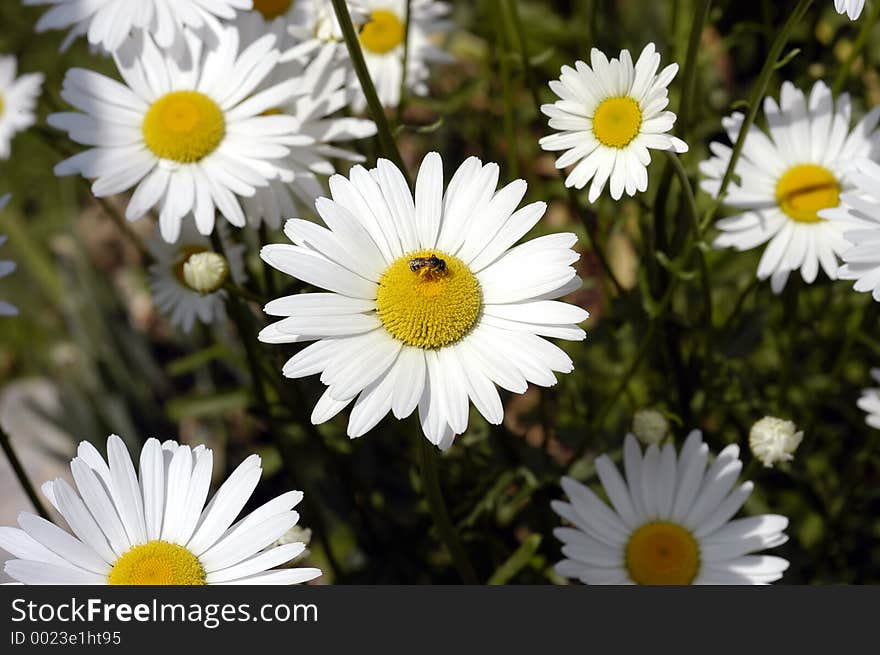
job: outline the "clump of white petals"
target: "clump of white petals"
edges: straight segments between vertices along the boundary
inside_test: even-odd
[[[658,444],[666,437],[669,431],[669,423],[663,413],[655,409],[645,408],[637,411],[633,417],[632,430],[636,437],[645,445]]]
[[[803,432],[798,430],[792,421],[766,415],[752,426],[749,436],[749,444],[753,455],[766,467],[772,467],[777,463],[791,461],[803,437]]]
[[[195,253],[189,257],[183,265],[183,276],[186,283],[190,288],[203,295],[213,293],[222,287],[229,275],[229,268],[228,264],[223,256],[215,252],[206,251]]]

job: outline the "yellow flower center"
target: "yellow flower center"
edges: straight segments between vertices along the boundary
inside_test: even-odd
[[[699,571],[700,555],[698,542],[689,531],[674,523],[658,521],[645,524],[636,530],[631,536],[626,546],[626,565],[630,578],[635,582],[642,585],[687,585],[692,583]]]
[[[610,97],[599,104],[593,118],[593,132],[597,139],[603,144],[609,147],[624,148],[638,135],[642,124],[642,113],[637,101],[630,97]]]
[[[428,349],[443,347],[462,338],[471,330],[480,314],[482,298],[479,282],[464,262],[456,257],[432,250],[423,250],[403,256],[390,265],[380,279],[377,295],[377,312],[386,330],[395,338],[408,345]]]
[[[175,91],[162,96],[151,105],[143,121],[142,130],[146,145],[158,157],[184,163],[196,162],[208,155],[218,147],[225,135],[225,117],[219,106],[206,95],[195,91]]]
[[[2,93],[0,93],[0,117],[2,117],[4,110],[4,98]]]
[[[142,545],[135,546],[122,555],[113,566],[108,576],[108,584],[113,585],[206,585],[205,571],[196,556],[182,546],[159,540],[154,540]]]
[[[779,180],[776,187],[776,195],[779,206],[792,220],[804,223],[816,223],[823,220],[817,213],[822,210],[839,206],[840,185],[834,174],[823,166],[812,164],[801,164],[788,169]]]
[[[293,4],[293,0],[253,0],[253,10],[260,12],[266,20],[270,20],[285,14]]]
[[[404,41],[405,35],[405,28],[403,23],[394,12],[384,9],[379,9],[372,12],[369,20],[360,31],[360,41],[366,49],[377,54],[384,54],[394,49]]]

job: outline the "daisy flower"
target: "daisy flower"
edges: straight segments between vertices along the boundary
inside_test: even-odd
[[[749,435],[749,444],[752,454],[766,467],[772,467],[777,463],[791,461],[803,438],[803,432],[798,430],[792,421],[786,420],[771,416],[765,416],[752,425]]]
[[[871,428],[880,429],[880,388],[866,388],[857,402],[857,406],[867,414],[865,421]],[[880,383],[880,368],[872,368],[870,373],[875,382]]]
[[[0,159],[8,159],[11,151],[11,141],[15,134],[24,130],[35,123],[35,108],[45,76],[40,73],[25,74],[17,78],[17,59],[13,56],[0,56]]]
[[[107,441],[107,460],[88,442],[82,441],[70,466],[75,486],[60,478],[44,484],[41,490],[66,521],[73,534],[40,517],[24,512],[17,517],[20,528],[0,527],[0,547],[15,557],[5,563],[5,573],[23,584],[110,585],[296,584],[319,577],[322,571],[312,568],[273,569],[299,556],[306,547],[301,543],[269,547],[299,521],[299,514],[292,509],[302,500],[302,492],[291,491],[272,499],[234,523],[251,496],[261,476],[260,457],[253,454],[242,462],[205,505],[212,477],[213,452],[201,445],[194,448],[171,441],[147,440],[141,452],[137,471],[121,438],[112,434]]]
[[[609,179],[612,199],[619,200],[624,192],[633,197],[636,191],[645,192],[648,183],[647,166],[651,160],[649,149],[671,150],[682,154],[689,148],[682,140],[668,134],[675,122],[676,114],[664,110],[668,104],[668,86],[678,71],[678,64],[671,64],[657,74],[661,59],[653,43],[648,43],[634,65],[629,50],[622,50],[619,59],[613,58],[609,61],[605,54],[594,47],[591,52],[591,66],[579,60],[574,67],[562,66],[560,80],[550,81],[550,89],[561,99],[541,107],[542,112],[549,117],[549,126],[561,132],[543,137],[539,143],[546,151],[565,151],[555,162],[559,169],[575,166],[565,180],[565,186],[581,189],[592,179],[588,197],[591,203],[596,202]]]
[[[7,276],[16,270],[16,262],[5,260],[0,260],[0,278]],[[0,300],[0,316],[13,316],[18,314],[18,309],[14,306],[7,302]],[[4,208],[8,202],[11,196],[8,194],[0,196],[0,211]],[[0,235],[0,246],[6,243],[7,237],[4,235]]]
[[[210,235],[217,211],[234,226],[245,226],[245,216],[237,197],[249,197],[275,177],[290,182],[294,175],[280,161],[291,152],[288,146],[303,143],[296,117],[264,114],[295,96],[303,80],[290,79],[255,93],[262,81],[271,74],[281,56],[270,33],[239,51],[239,36],[234,26],[222,30],[216,49],[202,53],[201,42],[189,33],[186,39],[195,65],[189,70],[181,70],[173,53],[162,53],[148,36],[138,57],[129,57],[126,45],[114,57],[125,85],[88,70],[72,69],[66,74],[61,97],[84,113],[62,113],[49,116],[50,125],[66,131],[72,140],[95,147],[60,163],[54,171],[59,175],[80,174],[94,180],[91,191],[100,198],[136,187],[126,209],[126,217],[133,221],[157,206],[162,237],[169,242],[177,241],[182,219],[192,213],[199,232]]]
[[[841,202],[839,207],[821,212],[821,216],[840,228],[846,230],[842,233],[848,245],[841,255],[844,263],[837,272],[838,278],[846,280],[855,280],[854,289],[860,292],[871,292],[874,300],[880,302],[880,165],[872,161],[865,159],[856,161],[853,165],[850,177],[853,186],[852,190],[841,194]]]
[[[90,44],[101,47],[110,54],[117,51],[135,30],[145,30],[160,48],[168,48],[180,42],[184,28],[199,29],[205,27],[216,33],[220,31],[220,21],[233,19],[237,11],[251,9],[253,0],[135,0],[23,0],[23,5],[54,5],[37,21],[36,30],[40,32],[55,29],[71,28],[62,46],[62,50],[67,48],[73,40],[85,34]]]
[[[329,49],[342,61],[348,61],[348,54],[341,28],[335,13],[331,0],[296,0],[284,15],[284,20],[288,23],[287,28],[296,45],[287,52],[292,58],[306,60],[314,55],[317,50]],[[347,5],[354,26],[359,31],[370,15],[360,0],[348,0]],[[351,84],[357,84],[356,78],[350,68]]]
[[[361,0],[368,14],[367,20],[360,30],[360,42],[366,63],[381,103],[387,107],[396,107],[400,102],[400,95],[403,78],[404,43],[406,39],[406,0]],[[452,61],[450,55],[435,45],[432,40],[451,29],[451,23],[444,18],[450,13],[450,4],[436,0],[410,0],[409,39],[407,56],[406,89],[415,95],[424,96],[428,94],[429,63],[448,63]],[[353,91],[352,104],[355,111],[362,112],[366,107],[366,101],[359,86]]]
[[[329,229],[304,220],[290,219],[284,231],[295,245],[277,244],[265,246],[260,254],[269,265],[327,292],[294,295],[273,300],[264,308],[268,315],[286,317],[261,331],[260,340],[269,343],[315,342],[294,355],[283,367],[284,376],[298,378],[319,373],[327,388],[310,417],[315,424],[325,422],[353,402],[347,433],[353,438],[367,433],[390,411],[400,420],[418,408],[423,432],[431,442],[445,449],[468,427],[469,399],[490,423],[499,424],[504,411],[496,385],[516,393],[524,393],[528,382],[547,387],[556,383],[554,371],[568,373],[573,367],[570,357],[542,336],[582,341],[586,333],[576,325],[589,317],[584,309],[553,300],[581,286],[572,264],[580,257],[572,250],[575,234],[553,234],[510,248],[539,221],[547,206],[540,201],[516,210],[525,193],[527,184],[520,179],[496,191],[500,168],[471,157],[457,169],[444,193],[442,159],[432,152],[422,161],[413,198],[401,172],[390,161],[380,159],[375,170],[353,167],[349,178],[337,175],[329,179],[332,199],[320,198],[315,207]]]
[[[727,446],[707,469],[708,449],[699,431],[692,431],[678,454],[672,444],[649,446],[643,454],[634,435],[627,435],[624,444],[625,480],[606,454],[595,460],[598,476],[611,502],[610,507],[586,486],[566,477],[561,482],[570,502],[552,501],[552,509],[573,526],[554,529],[554,535],[564,543],[562,551],[566,558],[555,566],[558,574],[589,584],[687,585],[692,584],[764,584],[779,580],[789,563],[780,557],[750,554],[786,543],[787,518],[775,514],[731,520],[753,489],[751,481],[734,488],[742,466],[737,445]]]
[[[851,20],[855,20],[860,16],[865,4],[865,0],[834,0],[835,8],[839,14],[847,14]]]
[[[226,291],[220,288],[229,276],[240,285],[245,279],[244,255],[245,247],[229,240],[224,230],[220,230],[226,257],[214,252],[208,238],[200,234],[190,223],[183,228],[180,239],[175,244],[170,244],[159,238],[153,237],[146,243],[155,260],[149,269],[150,285],[155,304],[169,319],[172,325],[189,333],[197,319],[206,325],[225,318],[225,303]]]
[[[754,125],[750,128],[735,169],[735,181],[730,184],[724,203],[742,212],[715,223],[722,233],[713,241],[716,248],[732,247],[741,252],[767,243],[756,273],[760,281],[770,278],[773,291],[778,294],[784,288],[790,272],[799,269],[805,283],[815,282],[820,265],[830,279],[838,277],[838,256],[849,246],[843,236],[844,222],[822,219],[822,210],[839,206],[841,191],[851,188],[849,172],[853,160],[876,151],[880,138],[875,128],[880,117],[880,106],[871,111],[850,131],[850,97],[843,93],[835,103],[829,88],[821,81],[815,83],[808,98],[790,82],[783,83],[779,105],[771,96],[764,99],[764,111],[769,127],[769,135]],[[714,141],[709,145],[713,156],[699,165],[705,178],[700,186],[716,198],[733,150],[728,146]],[[724,119],[723,125],[731,141],[736,142],[744,117],[738,113]]]
[[[311,207],[316,198],[325,194],[324,185],[319,179],[336,173],[334,160],[363,162],[364,156],[343,147],[338,143],[373,136],[377,129],[371,120],[337,115],[348,102],[346,88],[349,68],[331,47],[314,51],[313,56],[303,59],[291,56],[293,38],[286,30],[286,24],[279,18],[268,24],[258,12],[242,15],[237,24],[243,46],[256,41],[268,30],[277,36],[283,60],[257,90],[263,89],[292,78],[300,80],[296,96],[269,110],[270,114],[290,116],[297,120],[295,142],[288,146],[289,154],[280,162],[293,178],[275,178],[266,186],[257,188],[253,196],[243,199],[244,212],[253,226],[264,220],[271,228],[279,228],[282,218],[298,214],[295,200]]]

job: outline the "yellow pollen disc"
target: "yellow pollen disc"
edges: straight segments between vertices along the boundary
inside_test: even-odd
[[[624,148],[638,135],[642,124],[642,112],[637,102],[632,97],[613,97],[605,100],[597,107],[593,119],[593,132],[597,139],[607,147]]]
[[[379,9],[372,12],[369,20],[362,28],[360,34],[360,41],[366,49],[377,54],[385,54],[404,42],[405,34],[405,28],[403,23],[396,14],[389,10]]]
[[[631,580],[642,585],[690,585],[696,577],[700,567],[700,554],[698,542],[689,531],[674,523],[658,521],[645,524],[636,530],[631,536],[626,546],[626,564]]]
[[[823,220],[817,213],[822,210],[839,206],[840,185],[833,173],[823,166],[812,164],[801,164],[788,169],[779,180],[776,186],[776,195],[780,208],[794,221],[805,223],[816,223]]]
[[[122,555],[113,566],[108,577],[108,584],[113,585],[206,585],[205,571],[196,556],[182,546],[159,540],[154,540],[142,545],[135,546]]]
[[[270,20],[285,14],[293,4],[293,0],[253,0],[253,10],[260,12],[266,20]]]
[[[395,338],[408,345],[426,349],[440,348],[459,340],[471,330],[480,314],[482,299],[479,282],[464,262],[457,258],[434,250],[423,250],[405,255],[391,264],[380,279],[377,294],[377,312],[386,330]]]
[[[195,91],[175,91],[162,96],[151,105],[143,121],[142,130],[146,145],[158,157],[184,163],[196,162],[208,155],[218,147],[225,135],[225,117],[219,106],[206,95]]]

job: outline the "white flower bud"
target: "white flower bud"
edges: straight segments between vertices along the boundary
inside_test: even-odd
[[[224,257],[212,251],[204,251],[191,254],[183,264],[183,280],[188,287],[201,294],[206,295],[214,292],[221,288],[229,276],[229,267]]]
[[[769,416],[765,416],[754,424],[750,430],[749,443],[753,455],[767,467],[771,467],[778,462],[790,461],[803,438],[803,431],[797,431],[794,422]]]
[[[667,436],[669,429],[669,423],[665,416],[659,411],[654,409],[641,409],[636,412],[633,419],[632,429],[634,434],[643,444],[648,445],[660,443]]]

